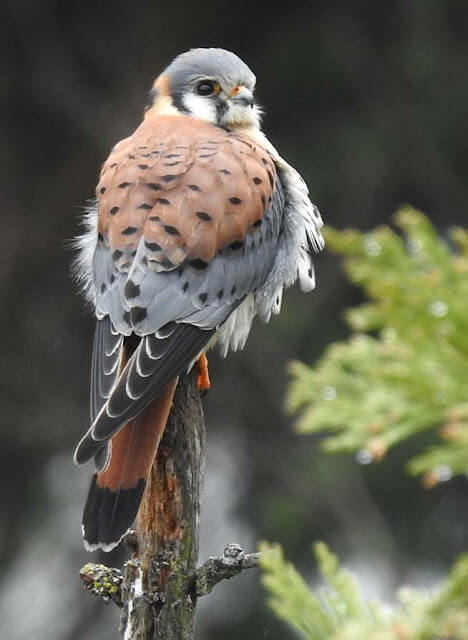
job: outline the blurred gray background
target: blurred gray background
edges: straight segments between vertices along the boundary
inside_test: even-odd
[[[368,228],[388,222],[396,207],[407,202],[425,211],[440,230],[467,221],[468,10],[465,0],[330,1],[248,2],[145,2],[5,0],[1,7],[0,144],[2,239],[0,278],[2,302],[0,375],[2,394],[0,465],[0,637],[9,640],[110,640],[118,637],[118,611],[94,600],[79,587],[78,570],[90,557],[81,546],[80,517],[91,469],[75,469],[71,461],[72,449],[88,421],[88,374],[94,321],[70,281],[68,240],[79,231],[78,218],[87,199],[93,196],[99,168],[112,145],[137,127],[153,80],[175,55],[194,46],[221,46],[237,52],[258,75],[257,99],[265,108],[264,130],[281,152],[305,176],[314,199],[330,226]],[[350,456],[324,456],[316,438],[296,436],[283,409],[287,362],[296,358],[312,363],[330,341],[345,337],[342,309],[361,300],[361,293],[344,282],[337,257],[324,253],[317,258],[318,289],[308,296],[292,289],[285,298],[282,315],[267,326],[256,325],[245,351],[224,361],[211,357],[212,390],[205,402],[208,444],[202,531],[202,557],[219,553],[227,542],[235,541],[252,551],[260,538],[279,542],[312,582],[315,576],[310,547],[312,540],[323,538],[358,575],[367,595],[389,598],[399,584],[434,585],[456,554],[467,546],[468,480],[458,478],[427,492],[403,473],[403,462],[424,443],[424,437],[394,450],[381,464],[362,467]],[[254,572],[222,584],[200,606],[197,639],[286,639],[294,635],[268,612]],[[119,564],[124,557],[118,552],[98,560]]]

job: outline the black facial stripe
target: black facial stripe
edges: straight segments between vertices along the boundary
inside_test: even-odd
[[[228,107],[226,101],[218,96],[214,98],[214,101],[217,113],[222,115],[227,111]]]
[[[225,100],[224,100],[218,96],[214,97],[214,102],[216,110],[216,122],[220,127],[222,124],[223,118],[225,114],[228,109],[228,106]]]
[[[189,110],[185,105],[182,98],[184,94],[181,92],[174,92],[176,93],[172,94],[172,98],[173,106],[180,112],[184,114],[190,115],[190,111]]]

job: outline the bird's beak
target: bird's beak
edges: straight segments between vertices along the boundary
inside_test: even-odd
[[[232,89],[228,96],[232,101],[240,103],[245,106],[254,106],[254,97],[252,92],[246,87],[242,85],[238,85]]]

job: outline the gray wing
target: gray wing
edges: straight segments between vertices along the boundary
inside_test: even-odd
[[[154,250],[142,237],[134,254],[121,252],[116,256],[114,251],[101,245],[97,247],[94,262],[94,280],[96,288],[96,312],[99,317],[93,358],[91,403],[94,419],[90,428],[77,447],[75,458],[76,464],[82,464],[93,456],[97,456],[97,465],[102,468],[108,459],[104,445],[114,434],[148,405],[169,382],[185,370],[203,350],[214,334],[245,298],[265,281],[273,264],[280,230],[283,207],[283,190],[278,181],[269,207],[260,223],[245,235],[244,239],[221,249],[209,263],[198,260],[187,260],[176,269],[158,271],[150,267]],[[119,342],[116,337],[133,333],[141,336],[140,342],[116,381],[115,376],[115,365]]]
[[[209,263],[199,258],[187,259],[175,268],[162,269],[161,246],[148,242],[142,236],[135,250],[117,251],[101,246],[97,247],[94,263],[94,279],[96,286],[96,312],[99,318],[109,316],[117,331],[125,335],[132,333],[142,336],[153,333],[170,322],[187,323],[205,329],[214,329],[220,326],[249,292],[254,291],[265,281],[274,261],[284,204],[283,189],[278,181],[269,207],[262,218],[243,238],[221,248]]]

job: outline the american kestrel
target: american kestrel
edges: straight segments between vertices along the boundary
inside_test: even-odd
[[[77,447],[74,460],[79,466],[94,456],[96,467],[83,515],[85,548],[110,550],[117,545],[133,523],[168,416],[179,375],[191,368],[205,350],[216,343],[223,354],[243,348],[255,316],[266,322],[280,311],[283,290],[298,280],[302,291],[311,291],[315,284],[312,254],[323,247],[321,215],[308,198],[308,190],[301,176],[278,153],[260,129],[260,110],[254,100],[255,75],[236,54],[218,48],[198,48],[178,56],[156,80],[143,121],[133,134],[116,144],[103,166],[96,192],[96,202],[87,213],[85,234],[78,239],[77,275],[97,317],[92,359],[91,388],[91,425]]]

